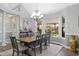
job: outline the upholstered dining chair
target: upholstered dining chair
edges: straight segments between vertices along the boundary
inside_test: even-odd
[[[41,36],[36,36],[36,40],[29,45],[29,48],[33,49],[31,50],[34,51],[34,55],[36,56],[36,48],[39,48],[41,54],[41,52],[42,52],[40,44],[41,44]]]
[[[19,53],[22,53],[23,56],[23,51],[27,51],[27,47],[23,45],[19,44],[18,43],[16,37],[12,37],[12,35],[10,38],[13,50],[13,55],[12,53],[13,57],[15,52],[17,53],[17,56],[19,56]]]

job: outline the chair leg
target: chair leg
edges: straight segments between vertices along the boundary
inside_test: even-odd
[[[50,46],[50,39],[49,41],[49,48]]]
[[[34,46],[34,54],[36,57],[36,48]]]
[[[47,42],[45,42],[44,47],[44,49],[47,49]]]
[[[40,45],[40,53],[42,53],[42,45]]]
[[[50,41],[49,43],[49,48],[50,46]]]
[[[25,51],[22,51],[22,57],[24,52]]]
[[[12,56],[14,56],[14,49],[13,52]]]
[[[19,52],[17,50],[17,56],[19,56]]]
[[[28,46],[28,51],[27,52],[28,56],[30,56],[29,52],[29,48]]]

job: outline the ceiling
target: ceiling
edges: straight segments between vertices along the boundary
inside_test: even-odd
[[[2,8],[12,9],[18,5],[20,4],[16,3],[0,3],[0,6],[4,7]]]
[[[30,15],[36,10],[38,10],[43,14],[49,14],[55,12],[57,12],[63,9],[63,8],[67,8],[66,7],[74,4],[76,3],[20,3],[27,11]],[[18,3],[3,3],[5,4],[0,4],[1,5],[4,7],[9,8],[7,9],[12,9],[18,5],[20,4]]]
[[[35,10],[39,10],[42,14],[47,14],[60,11],[61,10],[66,7],[74,4],[75,3],[25,3],[27,4],[22,4],[26,9],[29,13],[30,14],[32,14]]]

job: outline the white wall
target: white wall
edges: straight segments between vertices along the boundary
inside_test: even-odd
[[[79,4],[74,4],[76,5],[73,5],[63,9],[63,10],[60,11],[60,13],[54,13],[56,14],[47,15],[50,17],[46,17],[43,21],[46,22],[54,22],[59,21],[55,19],[54,21],[53,18],[54,17],[59,17],[60,29],[59,30],[60,34],[60,38],[62,33],[61,31],[63,31],[61,29],[62,23],[61,19],[62,21],[62,15],[65,19],[65,31],[66,39],[61,39],[61,37],[59,42],[66,46],[69,46],[69,37],[68,39],[69,36],[67,35],[72,35],[76,34],[74,35],[79,35],[79,28],[78,23],[79,25],[79,18],[78,20],[79,14]],[[43,28],[44,30],[44,27]],[[78,41],[79,41],[79,40],[78,39]]]
[[[21,8],[21,12],[19,12],[15,10],[11,10],[3,5],[4,4],[0,4],[0,9],[4,11],[4,13],[7,13],[5,12],[15,15],[20,15],[22,17],[19,19],[17,20],[16,18],[15,22],[16,20],[16,29],[17,27],[16,32],[15,30],[17,37],[19,33],[19,25],[21,25],[22,28],[23,26],[22,27],[23,23],[22,25],[23,18],[26,18],[27,21],[29,17],[28,18],[28,14],[25,9]],[[11,32],[11,27],[7,25],[12,25],[11,24],[10,21],[8,21],[9,20],[5,18],[5,16],[4,14],[3,21],[4,19],[3,23],[2,27],[3,26],[2,30],[3,28],[2,34],[3,32],[3,37],[0,41],[2,41],[2,44],[5,45],[5,43],[10,42],[6,39],[6,35],[5,35],[7,31],[8,33]],[[19,20],[20,20],[21,23],[19,24]],[[5,23],[6,20],[7,22]],[[9,7],[9,6],[8,5],[8,7]],[[5,26],[6,25],[8,26]],[[9,23],[10,23],[10,24],[9,24]]]
[[[78,17],[79,15],[79,4],[75,4],[75,5],[70,6],[62,10],[60,15],[64,17],[65,19],[65,31],[66,39],[65,40],[61,39],[61,44],[62,42],[65,46],[69,46],[69,43],[70,35],[79,35],[79,25],[78,27],[79,21]],[[79,41],[79,40],[78,39],[78,41]]]
[[[59,12],[53,14],[47,15],[45,18],[45,22],[47,18],[48,21],[46,22],[50,22],[55,20],[48,20],[54,18],[52,17],[57,17],[57,15],[61,20],[63,15],[64,19],[65,17],[65,33],[66,35],[70,35],[74,34],[79,35],[79,31],[78,22],[79,18],[78,20],[79,12],[79,4],[75,4],[71,6],[65,8]],[[60,23],[61,23],[61,21],[60,19]]]
[[[79,4],[75,5],[73,5],[68,7],[64,9],[60,12],[59,12],[45,16],[45,19],[42,19],[43,22],[42,23],[43,34],[45,31],[44,32],[45,26],[45,24],[44,26],[45,22],[59,22],[60,26],[59,24],[60,29],[59,27],[60,38],[62,33],[61,32],[61,20],[63,15],[65,18],[65,34],[68,35],[76,34],[79,35],[79,31],[78,22],[79,18],[78,20],[79,12]],[[37,28],[36,24],[36,20],[35,22],[34,20],[29,18],[29,15],[27,11],[22,7],[21,11],[19,14],[17,11],[13,12],[14,14],[18,14],[21,15],[20,20],[20,26],[23,30],[23,18],[27,18],[25,19],[28,20],[29,24],[28,23],[28,27],[31,27],[33,31],[37,32],[35,31],[37,30],[36,26]],[[0,3],[0,9],[8,10],[6,9],[8,8],[4,8]],[[11,11],[8,12],[12,13]],[[57,19],[54,18],[58,17],[57,18]],[[67,41],[67,40],[66,39],[66,41]],[[63,40],[63,42],[64,42],[64,41]],[[68,45],[68,42],[67,43]]]
[[[20,29],[23,30],[25,28],[23,28],[24,26],[23,22],[24,20],[28,22],[28,23],[29,24],[25,25],[27,29],[31,27],[30,25],[31,23],[29,22],[31,22],[29,14],[25,8],[21,5],[20,8],[20,12],[19,10],[20,14]]]
[[[63,14],[65,17],[66,22],[65,27],[66,25],[66,35],[70,35],[74,34],[78,35],[79,33],[79,26],[78,25],[79,21],[78,23],[79,18],[78,20],[79,12],[79,4],[75,4],[77,5],[73,5],[69,7],[68,6],[65,10],[64,8],[65,12],[64,10]]]
[[[2,23],[3,25],[2,21],[3,22],[2,18],[3,14],[1,10],[0,11],[0,44],[2,42],[3,36],[3,28],[2,30],[3,26]]]
[[[30,24],[29,23],[30,26],[28,27],[32,28],[33,32],[37,32],[37,24],[36,20],[32,19],[29,20]]]

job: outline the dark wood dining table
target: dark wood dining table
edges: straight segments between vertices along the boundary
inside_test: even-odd
[[[26,36],[28,37],[23,37],[16,40],[20,40],[18,41],[28,44],[26,46],[28,47],[28,51],[27,52],[28,56],[31,56],[29,52],[29,46],[30,44],[35,42],[36,41],[36,37],[34,36]],[[42,45],[40,43],[40,50],[42,53]]]

